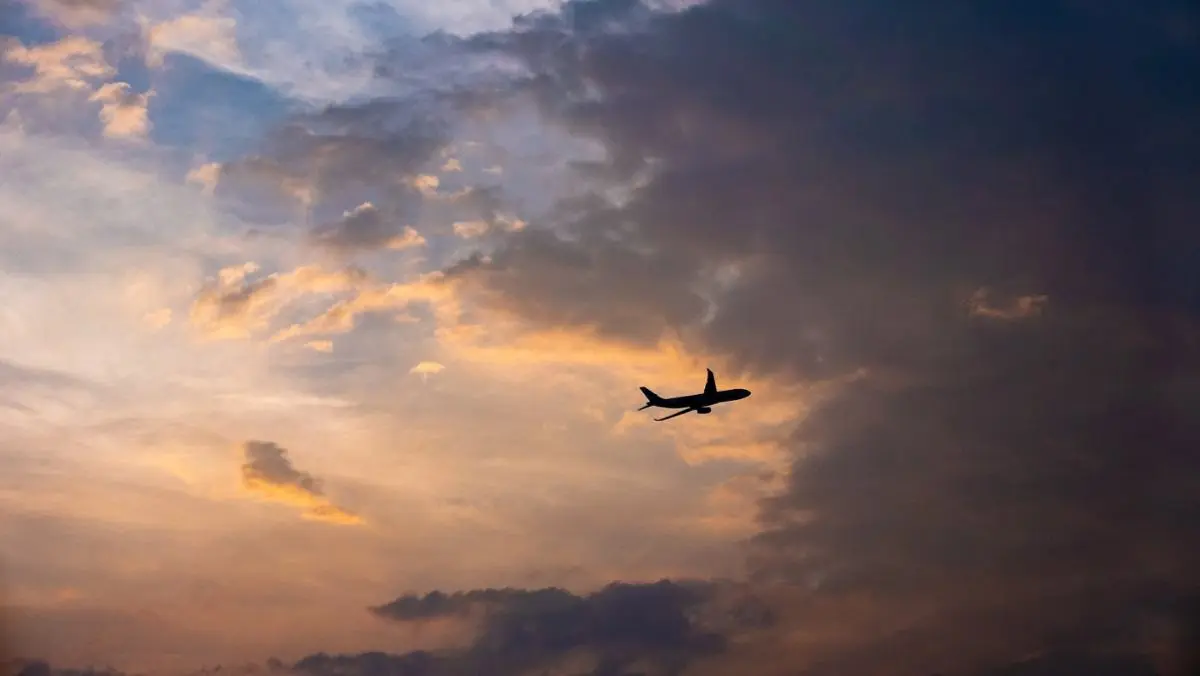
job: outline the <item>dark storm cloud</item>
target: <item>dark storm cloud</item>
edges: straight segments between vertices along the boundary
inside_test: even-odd
[[[224,673],[243,674],[292,674],[296,676],[523,676],[534,673],[610,676],[640,674],[665,676],[681,674],[698,659],[721,653],[726,647],[726,636],[735,632],[770,626],[774,618],[765,604],[741,586],[725,582],[677,582],[664,580],[646,584],[612,584],[591,594],[578,595],[559,589],[488,589],[404,596],[370,610],[390,622],[415,622],[448,617],[474,620],[475,635],[465,646],[432,652],[335,654],[315,653],[302,658],[289,667],[274,658],[263,665],[229,666],[198,672],[196,676]],[[54,668],[42,662],[31,662],[37,676],[76,676],[77,672]]]
[[[811,587],[787,617],[800,628],[835,620],[856,628],[799,656],[792,672],[864,673],[982,668],[1048,649],[1084,654],[1111,645],[1150,655],[1178,616],[1176,603],[1199,583],[1200,545],[1193,532],[1200,515],[1198,323],[1200,244],[1200,117],[1200,14],[1192,3],[1156,2],[1129,7],[1066,2],[1008,3],[721,1],[673,15],[653,15],[631,0],[569,3],[564,14],[530,16],[511,31],[474,37],[469,47],[519,58],[530,73],[513,91],[532,97],[547,120],[605,144],[607,179],[651,174],[623,205],[601,200],[560,216],[560,235],[518,232],[487,260],[472,260],[451,270],[484,300],[539,323],[599,326],[611,336],[644,342],[669,325],[692,326],[699,348],[716,351],[761,374],[804,380],[862,376],[807,419],[794,440],[797,457],[787,490],[763,505],[759,576]],[[722,263],[742,265],[711,324],[702,325],[692,286]]]
[[[462,659],[479,673],[515,674],[531,668],[546,668],[571,655],[592,659],[588,673],[626,673],[621,670],[635,664],[652,664],[658,673],[677,673],[695,658],[723,651],[725,638],[718,629],[769,623],[771,618],[758,600],[738,594],[732,603],[720,593],[724,590],[714,583],[678,583],[664,580],[653,584],[614,584],[582,597],[560,589],[491,589],[445,594],[437,591],[423,596],[408,595],[371,610],[378,615],[401,622],[446,617],[480,617],[480,632]],[[706,605],[717,608],[716,617],[701,612]]]
[[[486,264],[479,256],[468,259],[447,270],[448,278],[470,280],[470,293],[483,302],[514,312],[529,320],[550,325],[593,326],[602,336],[652,345],[668,329],[679,328],[699,318],[706,308],[704,301],[691,287],[693,273],[680,261],[664,255],[647,255],[622,244],[597,237],[587,229],[581,232],[585,242],[566,242],[547,230],[530,230],[515,234]],[[547,294],[546,286],[556,290]]]

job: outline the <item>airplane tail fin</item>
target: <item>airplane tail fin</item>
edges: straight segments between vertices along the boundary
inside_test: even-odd
[[[646,387],[638,387],[645,396],[648,402],[637,410],[643,410],[660,402],[662,398]]]

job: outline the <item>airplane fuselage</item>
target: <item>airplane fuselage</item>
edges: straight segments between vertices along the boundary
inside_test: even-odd
[[[663,398],[653,403],[655,407],[674,409],[683,409],[687,408],[702,409],[718,404],[743,399],[750,395],[749,390],[738,388],[708,393],[702,393],[677,397]]]

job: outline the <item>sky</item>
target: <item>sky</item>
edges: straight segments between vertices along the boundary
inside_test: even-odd
[[[238,674],[305,676],[872,674],[1185,674],[1200,633],[1200,424],[1200,166],[1200,9],[1178,0],[1137,3],[740,0],[287,0],[0,0],[0,658],[24,676]],[[656,424],[638,386],[669,396],[700,391],[707,369],[751,398]]]

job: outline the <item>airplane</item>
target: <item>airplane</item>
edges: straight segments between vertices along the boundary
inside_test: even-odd
[[[707,369],[707,379],[703,393],[677,397],[665,398],[658,395],[646,387],[638,387],[647,399],[647,403],[637,410],[640,411],[650,407],[658,407],[671,409],[678,408],[685,409],[661,418],[655,418],[654,421],[663,421],[693,411],[699,414],[706,414],[711,413],[711,407],[720,403],[739,400],[750,396],[751,392],[741,388],[725,390],[718,390],[716,384],[714,375],[711,369]]]

